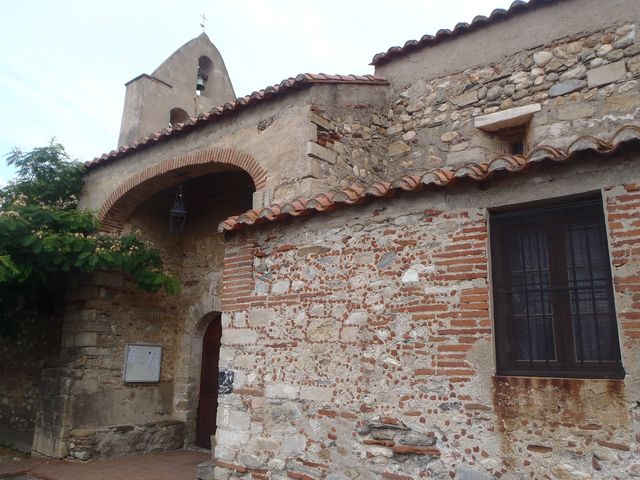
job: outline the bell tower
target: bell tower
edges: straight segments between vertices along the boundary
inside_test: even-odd
[[[128,145],[133,141],[175,124],[184,122],[189,118],[236,99],[235,94],[222,57],[205,32],[191,40],[178,49],[150,74],[141,74],[127,83],[118,146]]]

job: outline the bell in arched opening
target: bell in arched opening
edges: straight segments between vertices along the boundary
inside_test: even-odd
[[[196,90],[199,91],[203,91],[205,88],[205,81],[203,78],[200,74],[198,74],[197,79],[196,86]]]
[[[197,75],[196,82],[196,94],[202,95],[206,87],[206,84],[213,69],[213,64],[209,58],[205,56],[201,56],[198,61]]]

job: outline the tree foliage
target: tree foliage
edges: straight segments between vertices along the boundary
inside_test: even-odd
[[[148,246],[136,233],[121,235],[101,233],[96,219],[91,213],[77,209],[77,201],[82,185],[83,165],[69,157],[62,146],[52,140],[50,144],[25,153],[16,148],[7,157],[7,163],[15,167],[17,172],[16,179],[0,190],[0,336],[6,336],[15,331],[24,315],[55,315],[61,312],[68,276],[72,273],[89,273],[99,270],[118,270],[129,273],[141,290],[156,291],[163,289],[173,294],[180,288],[176,278],[164,271],[159,251]]]

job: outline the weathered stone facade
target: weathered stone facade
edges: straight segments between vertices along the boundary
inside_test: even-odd
[[[239,172],[218,173],[223,184],[212,188],[205,176],[185,184],[191,195],[202,198],[199,208],[192,208],[189,227],[182,236],[167,235],[166,209],[171,206],[172,196],[160,196],[144,203],[129,220],[125,228],[135,228],[162,252],[166,268],[179,276],[183,286],[180,296],[139,292],[131,280],[115,273],[100,273],[81,279],[71,288],[64,320],[60,366],[48,372],[44,391],[53,395],[45,398],[34,441],[34,452],[65,457],[70,455],[83,460],[94,457],[177,448],[192,440],[197,398],[192,391],[199,377],[199,359],[192,356],[193,342],[202,326],[198,324],[206,313],[219,310],[223,255],[222,235],[216,232],[217,222],[211,222],[209,212],[215,208],[218,221],[246,206],[246,199],[251,193],[246,174]],[[160,383],[145,385],[123,383],[124,345],[139,342],[163,345]],[[63,426],[57,418],[64,409]],[[59,430],[51,431],[51,425],[56,425]],[[60,395],[61,386],[68,390]],[[192,426],[188,432],[184,424]]]
[[[636,26],[629,23],[621,26],[560,39],[544,46],[515,53],[491,63],[432,78],[425,78],[418,75],[404,76],[392,86],[390,102],[385,109],[379,109],[364,119],[356,121],[357,110],[347,115],[326,111],[322,122],[318,122],[318,137],[315,143],[330,150],[320,157],[332,183],[343,188],[355,184],[366,185],[374,181],[391,179],[407,173],[420,172],[445,165],[457,165],[490,161],[501,153],[508,153],[508,143],[475,127],[474,118],[520,106],[538,104],[542,107],[523,134],[524,145],[531,148],[538,144],[565,147],[574,139],[576,132],[598,136],[613,131],[633,119],[637,108],[638,80],[640,73],[640,48],[636,42]]]
[[[638,233],[628,212],[639,200],[636,183],[624,183],[640,175],[633,155],[609,160],[576,160],[574,164],[493,180],[490,189],[480,190],[473,180],[451,188],[353,207],[307,220],[298,220],[233,235],[227,242],[225,277],[230,282],[242,270],[247,288],[224,295],[222,364],[237,371],[235,393],[222,397],[216,447],[217,479],[270,472],[273,478],[379,478],[626,478],[637,474],[639,419],[636,405],[638,374],[628,367],[626,381],[509,377],[495,377],[488,251],[488,209],[513,203],[513,193],[517,187],[519,203],[556,195],[559,188],[566,196],[601,189],[609,222],[617,305],[625,365],[636,364],[637,328],[634,299]]]
[[[219,312],[222,324],[220,367],[235,373],[231,393],[220,394],[212,463],[199,469],[199,478],[389,479],[438,478],[480,479],[497,478],[605,479],[639,476],[640,382],[638,375],[638,228],[640,169],[637,159],[640,94],[640,5],[632,0],[536,0],[424,42],[375,57],[376,76],[301,75],[131,144],[89,163],[81,206],[97,212],[106,230],[137,229],[163,252],[167,268],[180,276],[185,287],[178,297],[139,294],[128,279],[114,274],[98,274],[70,292],[58,364],[46,379],[34,450],[48,455],[87,458],[171,448],[194,442],[204,330]],[[499,376],[497,368],[489,220],[497,208],[586,196],[599,198],[605,214],[624,378],[566,378],[562,376]],[[160,383],[132,386],[121,381],[124,344],[138,341],[164,345]],[[165,218],[178,184],[185,186],[189,217],[183,237],[168,236]]]

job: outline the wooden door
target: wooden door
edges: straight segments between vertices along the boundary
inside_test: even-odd
[[[196,445],[200,447],[210,449],[211,447],[211,436],[215,434],[216,428],[216,421],[218,390],[218,367],[222,329],[219,313],[211,321],[204,335],[203,342],[200,387],[196,431]]]

